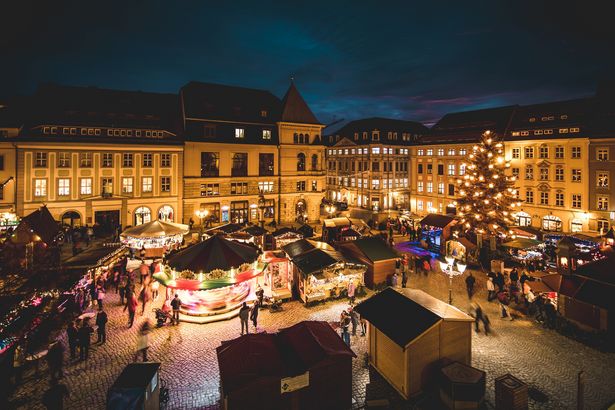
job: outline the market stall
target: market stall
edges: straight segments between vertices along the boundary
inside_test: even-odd
[[[440,253],[444,250],[443,246],[450,237],[451,235],[451,228],[455,223],[455,219],[446,215],[430,214],[421,220],[420,224],[421,230],[419,239],[423,247],[433,252]]]
[[[285,227],[279,229],[272,233],[273,241],[273,245],[274,249],[281,249],[286,245],[293,242],[303,239],[303,235],[297,232],[291,228]]]
[[[252,239],[252,242],[258,246],[263,250],[265,246],[265,239],[268,231],[256,225],[252,225],[245,228],[241,231],[251,235]]]
[[[173,298],[174,294],[178,294],[182,304],[181,312],[185,315],[196,316],[208,316],[228,314],[234,315],[242,303],[254,299],[254,279],[261,274],[267,265],[258,259],[260,251],[257,247],[226,239],[221,235],[215,235],[172,255],[168,258],[165,267],[161,272],[154,274],[154,278],[167,288],[167,300]],[[227,315],[220,318],[231,317]]]
[[[343,255],[353,259],[359,261],[366,266],[364,280],[366,285],[371,289],[378,285],[385,284],[390,277],[395,273],[395,268],[400,259],[400,255],[383,240],[377,237],[366,237],[357,240],[340,243],[339,248]]]
[[[120,236],[122,243],[133,250],[137,250],[145,249],[145,257],[149,258],[162,257],[167,251],[177,247],[182,243],[183,238],[189,231],[189,226],[176,223],[157,220],[126,229]]]
[[[503,243],[502,247],[507,249],[511,259],[522,264],[526,264],[532,261],[539,261],[543,259],[545,246],[541,241],[525,238],[517,238],[510,241]]]
[[[322,241],[329,243],[341,242],[341,241],[358,239],[369,232],[369,226],[361,219],[342,217],[326,219],[323,222],[322,237]]]
[[[263,277],[263,287],[265,294],[276,299],[290,299],[292,296],[292,270],[290,266],[290,262],[283,251],[266,251],[261,257],[262,262],[266,264]]]
[[[469,262],[477,262],[477,246],[473,243],[467,238],[462,237],[457,239],[447,241],[445,255],[453,257],[457,261],[466,264]]]

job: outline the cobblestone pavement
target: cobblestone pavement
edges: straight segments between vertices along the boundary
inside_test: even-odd
[[[602,409],[615,398],[615,354],[602,353],[571,340],[522,317],[511,321],[499,319],[497,304],[485,302],[484,281],[478,280],[478,293],[475,298],[490,316],[494,331],[494,335],[473,334],[473,365],[488,372],[486,403],[494,404],[494,379],[502,374],[510,373],[547,394],[550,401],[541,404],[530,401],[530,409],[575,409],[577,371],[586,371],[586,409]],[[216,408],[219,397],[218,370],[215,349],[221,342],[238,336],[240,332],[239,320],[235,319],[203,325],[184,323],[176,327],[169,326],[154,330],[150,337],[149,359],[162,362],[162,377],[170,389],[170,402],[167,408]],[[74,409],[103,409],[107,390],[124,366],[132,360],[137,338],[136,325],[131,330],[126,327],[127,316],[118,305],[117,295],[109,294],[106,301],[109,318],[107,343],[102,346],[93,345],[88,362],[66,365],[64,381],[72,392],[66,408]],[[261,312],[259,330],[271,332],[305,319],[335,321],[346,302],[336,301],[307,308],[298,302],[285,303],[283,312],[275,313]],[[352,346],[358,357],[354,362],[354,377],[353,392],[355,407],[362,407],[365,399],[365,386],[369,377],[363,359],[366,348],[366,337],[352,337]],[[16,408],[40,408],[40,397],[48,385],[46,377],[34,378],[30,376],[12,398]],[[448,299],[448,279],[440,273],[432,273],[428,276],[410,275],[409,286],[423,289],[443,300]],[[454,280],[454,304],[465,310],[469,305],[462,277]],[[400,318],[400,325],[412,325],[412,318]],[[153,321],[152,311],[145,313]]]

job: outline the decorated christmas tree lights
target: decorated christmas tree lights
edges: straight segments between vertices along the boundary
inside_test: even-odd
[[[477,234],[500,236],[509,236],[513,234],[509,227],[514,223],[513,213],[522,204],[516,197],[517,192],[514,187],[515,177],[506,175],[505,170],[510,167],[510,163],[504,159],[504,147],[501,141],[491,131],[486,131],[482,136],[480,144],[475,145],[468,157],[469,161],[466,165],[466,173],[461,177],[457,179],[458,198],[455,204],[457,208],[457,215],[460,222],[460,227],[463,232],[473,232]]]

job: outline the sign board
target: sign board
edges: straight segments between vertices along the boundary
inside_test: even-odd
[[[290,377],[281,379],[281,394],[292,392],[309,386],[309,370],[303,374],[294,377]]]

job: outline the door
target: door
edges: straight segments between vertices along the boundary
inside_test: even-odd
[[[108,211],[95,211],[95,223],[98,227],[99,235],[106,236],[114,233],[115,229],[120,225],[120,210],[112,210]]]

